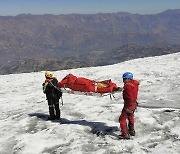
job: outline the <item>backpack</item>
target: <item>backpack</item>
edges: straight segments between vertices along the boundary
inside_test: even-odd
[[[55,91],[54,91],[56,94],[58,98],[58,101],[61,97],[62,105],[63,107],[63,103],[62,94],[63,94],[60,88],[56,87],[51,81],[50,83],[54,88]]]
[[[56,95],[57,94],[59,100],[62,96],[62,92],[61,89],[58,88],[54,86],[55,90]]]

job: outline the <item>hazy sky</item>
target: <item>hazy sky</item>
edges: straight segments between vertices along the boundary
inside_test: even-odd
[[[180,9],[180,0],[0,0],[0,16],[9,15],[15,15],[24,13],[39,14],[62,14],[81,13],[86,14],[97,13],[101,12],[102,13],[123,12],[135,13],[144,14],[152,14],[162,12],[168,9]]]

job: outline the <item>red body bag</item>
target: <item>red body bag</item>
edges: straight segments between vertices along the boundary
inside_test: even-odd
[[[57,86],[61,88],[63,87],[68,88],[69,88],[75,91],[88,92],[106,93],[111,93],[109,92],[117,91],[118,88],[117,85],[110,80],[106,80],[97,82],[93,80],[90,80],[86,78],[81,77],[77,77],[71,74],[69,74],[60,81]]]

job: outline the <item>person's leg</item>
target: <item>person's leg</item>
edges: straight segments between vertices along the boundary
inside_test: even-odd
[[[127,117],[127,114],[123,109],[122,112],[119,118],[120,127],[121,129],[122,135],[119,136],[120,140],[121,138],[124,139],[129,139],[129,135],[127,131],[127,125],[126,121]]]
[[[132,114],[128,114],[128,121],[129,121],[128,125],[128,129],[129,133],[131,136],[135,136],[134,122],[134,113],[130,113]]]
[[[54,120],[55,118],[54,109],[53,102],[50,98],[48,101],[49,110],[49,114],[51,116],[47,119],[51,120]]]
[[[59,102],[56,102],[55,105],[55,109],[56,113],[55,117],[56,119],[60,119],[60,116],[61,112],[60,114]]]

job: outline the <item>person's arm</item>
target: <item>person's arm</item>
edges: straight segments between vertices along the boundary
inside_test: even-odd
[[[43,87],[43,93],[46,93],[47,91],[48,82],[45,81],[42,85]]]

